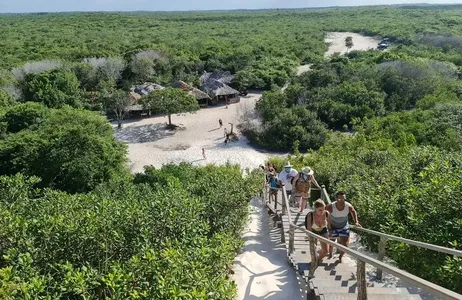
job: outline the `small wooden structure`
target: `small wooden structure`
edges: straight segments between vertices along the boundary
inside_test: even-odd
[[[211,97],[210,104],[212,105],[216,105],[220,102],[225,102],[223,103],[228,104],[240,102],[240,92],[230,87],[228,84],[231,83],[234,78],[229,72],[214,72],[210,73],[204,73],[201,77],[201,90],[207,93]]]

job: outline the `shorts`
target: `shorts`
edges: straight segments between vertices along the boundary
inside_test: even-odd
[[[349,237],[350,235],[350,230],[348,225],[342,228],[336,228],[332,227],[331,232],[331,234],[332,238],[343,237]]]
[[[326,237],[327,239],[328,235],[328,229],[329,228],[325,227],[320,231],[313,230],[311,231],[317,235],[324,237]]]
[[[301,192],[296,192],[295,194],[294,192],[294,197],[300,197],[305,200],[308,200],[310,198],[310,194],[308,192],[308,194]]]

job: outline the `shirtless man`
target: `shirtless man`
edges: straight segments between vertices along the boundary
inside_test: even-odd
[[[331,240],[336,241],[336,239],[338,243],[348,247],[349,243],[350,230],[349,228],[348,217],[350,213],[353,218],[354,222],[357,227],[361,227],[360,222],[359,224],[357,213],[354,208],[350,203],[346,202],[346,193],[342,191],[336,192],[336,201],[326,206],[326,210],[329,211],[331,218],[331,227],[332,229],[330,233]],[[333,247],[329,245],[329,258],[331,258],[333,251]],[[339,260],[341,263],[344,253],[344,252],[340,251]]]

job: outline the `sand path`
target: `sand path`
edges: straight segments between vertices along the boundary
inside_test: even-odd
[[[275,300],[298,299],[306,299],[306,294],[301,291],[302,283],[291,266],[288,264],[285,245],[280,242],[280,228],[273,228],[265,206],[258,197],[251,200],[251,207],[250,220],[243,234],[243,238],[245,242],[242,252],[235,258],[233,279],[238,287],[238,300],[270,299]]]

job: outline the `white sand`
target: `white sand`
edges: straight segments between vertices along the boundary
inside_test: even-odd
[[[248,142],[244,136],[239,135],[240,141],[224,144],[224,130],[225,126],[230,132],[230,123],[234,123],[234,132],[240,132],[236,127],[240,122],[238,117],[243,110],[253,110],[257,100],[261,97],[261,93],[251,93],[246,97],[241,97],[241,103],[229,105],[227,110],[224,105],[202,109],[194,114],[172,115],[172,123],[184,126],[184,130],[173,132],[165,129],[165,124],[169,119],[163,116],[142,119],[137,121],[127,120],[121,130],[115,129],[115,134],[118,139],[128,144],[130,167],[131,173],[142,172],[145,165],[152,165],[159,168],[164,164],[186,162],[196,165],[217,164],[224,164],[228,162],[239,165],[244,168],[254,168],[265,162],[269,155],[258,151],[248,145]],[[223,128],[218,127],[220,117],[223,122]],[[205,148],[206,160],[202,156],[202,148]]]
[[[281,229],[276,228],[272,228],[265,205],[257,198],[251,200],[251,209],[250,220],[243,234],[243,239],[246,241],[242,251],[236,258],[234,264],[234,272],[233,279],[238,287],[238,300],[245,300],[266,299],[279,300],[306,299],[306,291],[304,291],[303,279],[297,276],[293,268],[288,264],[287,259],[286,248],[284,244],[280,242],[280,233]]]
[[[345,54],[348,50],[345,44],[345,39],[350,36],[353,38],[353,47],[348,51],[357,50],[363,50],[376,49],[378,44],[379,40],[369,37],[363,36],[359,34],[350,32],[332,32],[327,35],[325,42],[329,44],[329,48],[325,55],[326,58],[336,53]]]
[[[297,68],[296,75],[298,76],[302,74],[311,70],[311,68],[312,64],[305,64],[307,65],[302,65]]]

